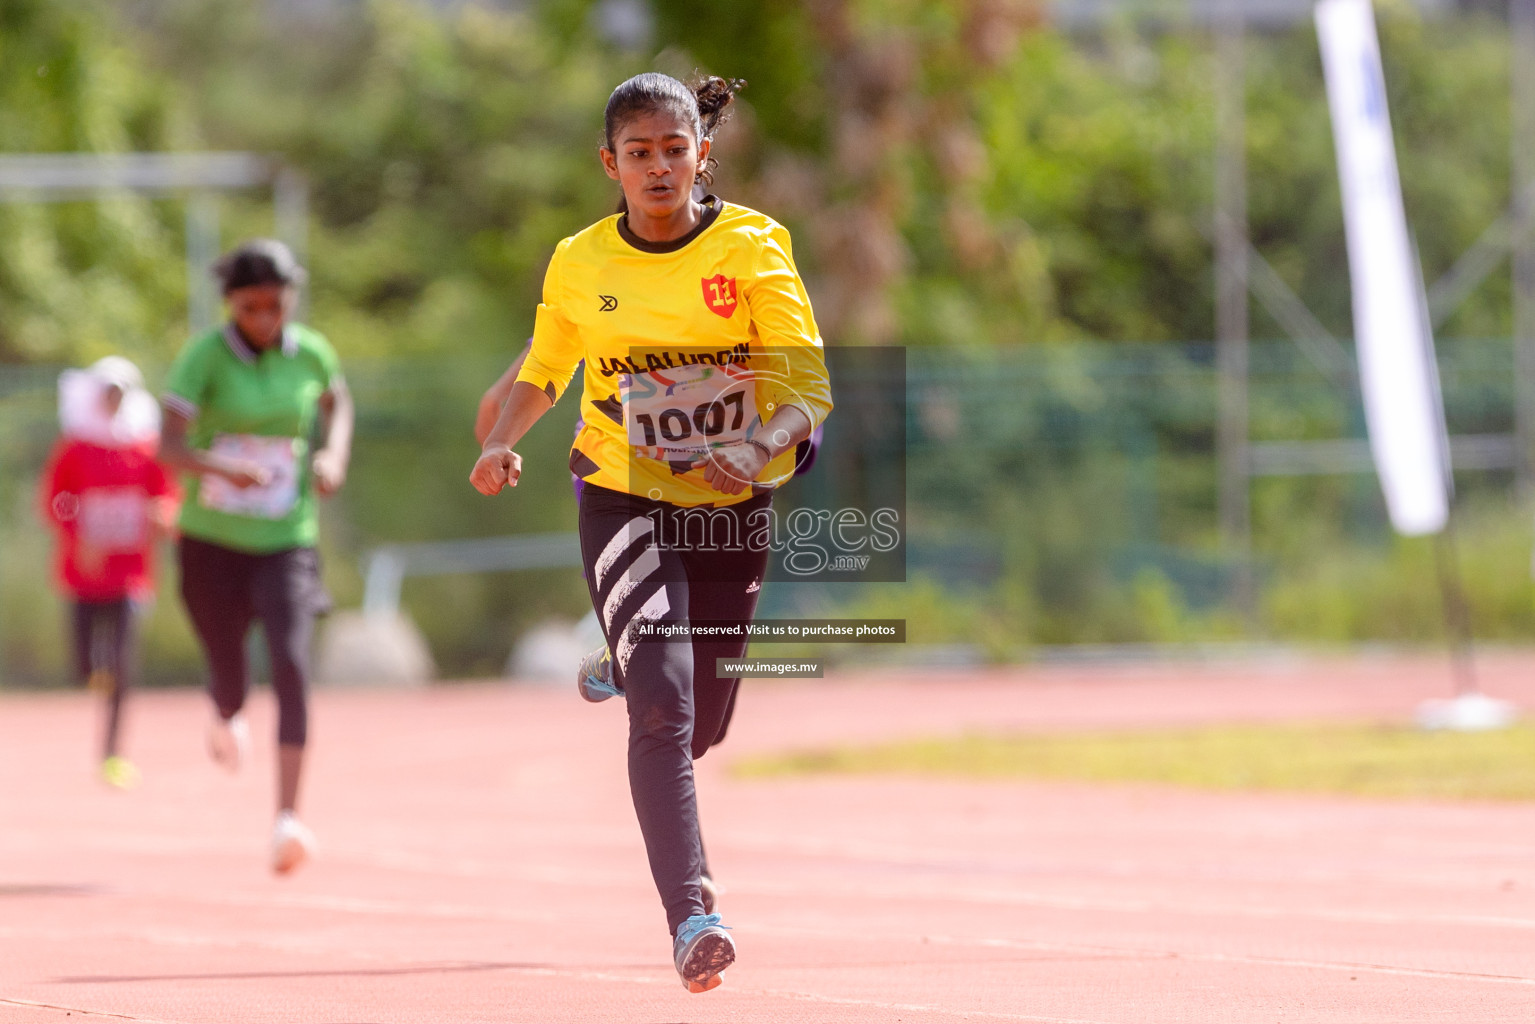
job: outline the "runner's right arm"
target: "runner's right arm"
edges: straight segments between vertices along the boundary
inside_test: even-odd
[[[540,417],[557,401],[584,355],[579,336],[562,311],[560,281],[561,263],[571,239],[564,239],[557,247],[546,273],[542,300],[536,310],[534,334],[501,413],[483,444],[482,453],[470,475],[471,482],[482,494],[495,495],[504,487],[517,485],[522,459],[512,449]]]
[[[492,496],[509,486],[515,487],[521,471],[521,457],[511,449],[554,403],[546,392],[527,382],[520,381],[513,384],[510,396],[485,441],[482,453],[471,472],[470,481],[483,495]]]
[[[221,457],[206,450],[193,448],[187,442],[187,432],[190,421],[186,414],[162,402],[162,432],[158,458],[165,466],[200,476],[213,475],[221,476],[237,487],[263,486],[271,480],[268,469],[254,463]]]
[[[512,362],[509,367],[501,376],[483,395],[478,406],[475,423],[475,436],[477,441],[483,445],[488,437],[510,395],[513,385],[532,346],[530,338],[522,351]]]

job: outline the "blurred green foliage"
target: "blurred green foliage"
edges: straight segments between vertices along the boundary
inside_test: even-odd
[[[159,204],[129,195],[112,195],[99,202],[50,205],[0,204],[0,361],[43,361],[80,358],[125,349],[139,356],[165,345],[171,325],[182,322],[185,297],[178,222]],[[0,152],[113,151],[187,148],[196,142],[189,111],[172,79],[154,67],[145,54],[117,40],[98,8],[43,0],[10,0],[0,7]]]
[[[11,1],[0,15],[0,152],[238,149],[272,153],[305,172],[314,188],[312,318],[348,356],[510,351],[529,328],[546,258],[558,239],[610,211],[615,191],[594,162],[606,92],[625,75],[656,65],[683,75],[697,69],[748,78],[742,112],[721,143],[721,192],[781,217],[795,230],[805,275],[831,293],[841,267],[834,215],[866,188],[894,190],[878,207],[902,245],[898,271],[883,285],[898,316],[898,340],[909,345],[1015,344],[1076,339],[1197,340],[1211,333],[1212,51],[1199,29],[1145,32],[1124,21],[1082,38],[1039,27],[988,32],[981,0],[722,4],[655,0],[653,42],[635,50],[605,40],[595,2],[561,0],[510,10],[475,3],[436,7],[414,0],[305,5],[218,0]],[[185,292],[179,202],[115,196],[101,202],[0,206],[0,361],[75,361],[113,349],[163,364],[183,335]],[[1381,10],[1383,49],[1407,204],[1430,282],[1501,212],[1507,197],[1507,38],[1500,23],[1471,16],[1426,21],[1406,7]],[[1305,23],[1249,39],[1247,88],[1249,189],[1253,242],[1329,328],[1348,335],[1347,279],[1330,134],[1314,37]],[[1506,275],[1494,275],[1446,327],[1450,334],[1489,336],[1509,329]],[[225,243],[271,228],[262,196],[227,201]],[[887,165],[873,179],[860,158]],[[1257,333],[1277,329],[1258,313]]]
[[[1210,217],[1213,162],[1212,45],[1199,28],[1116,22],[1081,37],[995,14],[1022,6],[979,0],[771,0],[751,5],[655,0],[648,43],[610,40],[596,0],[550,0],[521,7],[392,0],[308,4],[227,0],[11,0],[0,5],[0,152],[236,149],[271,154],[303,172],[312,186],[310,321],[336,342],[359,396],[359,445],[349,489],[325,512],[331,583],[344,605],[359,597],[359,554],[378,543],[562,528],[572,521],[561,457],[575,403],[529,439],[537,466],[517,501],[481,502],[464,485],[474,401],[527,337],[546,259],[559,239],[609,212],[617,194],[594,160],[607,91],[637,70],[706,71],[749,79],[738,116],[721,138],[718,192],[785,220],[830,344],[869,339],[847,295],[870,290],[892,311],[893,341],[929,351],[913,401],[913,585],[814,598],[911,618],[914,641],[966,643],[999,660],[1040,644],[1237,638],[1418,639],[1437,634],[1434,589],[1422,549],[1387,539],[1373,482],[1360,478],[1259,481],[1253,494],[1264,594],[1259,623],[1242,622],[1222,602],[1229,573],[1214,538],[1213,397],[1208,361],[1167,342],[1200,341],[1212,332]],[[152,386],[186,335],[182,201],[113,194],[91,202],[0,205],[0,363],[60,366],[120,351],[146,366]],[[1500,214],[1508,195],[1508,40],[1500,23],[1470,15],[1428,21],[1402,4],[1380,8],[1383,50],[1407,206],[1430,283]],[[1347,278],[1331,138],[1314,35],[1304,24],[1249,37],[1246,99],[1250,215],[1253,243],[1332,332],[1349,334]],[[45,677],[53,657],[26,478],[47,448],[49,384],[12,406],[0,387],[0,528],[4,661]],[[411,581],[404,594],[448,673],[494,672],[516,630],[549,613],[580,614],[584,590],[572,574]],[[1478,629],[1495,636],[1528,636],[1528,558],[1505,478],[1474,480],[1467,546]],[[1255,367],[1253,436],[1289,440],[1357,435],[1358,409],[1315,376],[1284,369],[1269,388]],[[1510,326],[1507,274],[1494,273],[1448,321],[1447,336],[1505,338]],[[1507,430],[1506,371],[1467,377],[1486,401],[1451,403],[1455,430]],[[273,230],[266,195],[222,197],[222,243]],[[151,649],[188,662],[184,628],[168,626]],[[849,258],[849,225],[884,240],[862,259]],[[1134,342],[1109,359],[1088,343],[1101,339]],[[1282,333],[1255,303],[1254,334]]]
[[[1031,649],[1068,644],[1183,644],[1266,641],[1332,644],[1371,641],[1435,645],[1446,636],[1433,540],[1394,537],[1376,481],[1368,474],[1255,478],[1252,489],[1257,606],[1249,617],[1232,604],[1234,563],[1221,547],[1215,524],[1214,357],[1208,346],[1082,344],[1009,350],[910,353],[909,490],[911,584],[779,589],[771,598],[814,613],[908,619],[908,640],[917,645],[968,645],[972,655],[1000,662],[1028,656]],[[1513,642],[1535,635],[1535,583],[1532,579],[1529,504],[1515,497],[1508,472],[1457,473],[1456,543],[1474,631],[1479,638]],[[1358,396],[1331,388],[1292,345],[1265,342],[1252,350],[1252,432],[1257,441],[1360,436]],[[1456,434],[1495,434],[1512,428],[1512,355],[1506,341],[1443,341],[1439,356],[1449,424]],[[863,651],[827,649],[827,657],[863,657]]]

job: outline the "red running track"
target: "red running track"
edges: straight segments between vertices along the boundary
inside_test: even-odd
[[[741,956],[718,991],[691,997],[671,971],[663,917],[648,877],[624,779],[622,708],[586,705],[567,690],[482,683],[414,692],[329,691],[317,695],[306,816],[323,841],[321,857],[290,879],[274,879],[264,869],[273,775],[269,694],[252,702],[258,757],[242,776],[224,776],[202,756],[203,704],[192,692],[150,692],[132,706],[129,744],[146,782],[131,794],[105,790],[89,772],[94,710],[82,695],[3,695],[0,710],[0,1022],[122,1021],[341,1024],[632,1022],[643,1024],[1014,1021],[1096,1024],[1535,1021],[1535,809],[1527,804],[1413,802],[1189,791],[1155,786],[938,781],[897,778],[738,780],[726,774],[730,756],[808,744],[981,729],[1116,726],[1261,719],[1399,719],[1448,684],[1440,661],[1379,658],[1136,667],[1058,666],[991,673],[842,677],[822,682],[748,684],[733,737],[699,764],[705,831]],[[1482,659],[1489,691],[1535,707],[1535,654],[1507,652]]]

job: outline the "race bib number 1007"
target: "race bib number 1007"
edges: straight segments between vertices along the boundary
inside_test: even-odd
[[[714,448],[741,443],[760,426],[755,403],[754,378],[749,368],[703,364],[620,376],[619,384],[628,444],[642,457],[674,462],[696,460]]]

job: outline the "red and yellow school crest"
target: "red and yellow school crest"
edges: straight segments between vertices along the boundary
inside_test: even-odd
[[[705,302],[711,312],[728,319],[732,316],[737,306],[737,283],[735,278],[727,278],[722,274],[718,274],[711,278],[702,279],[701,283]]]

